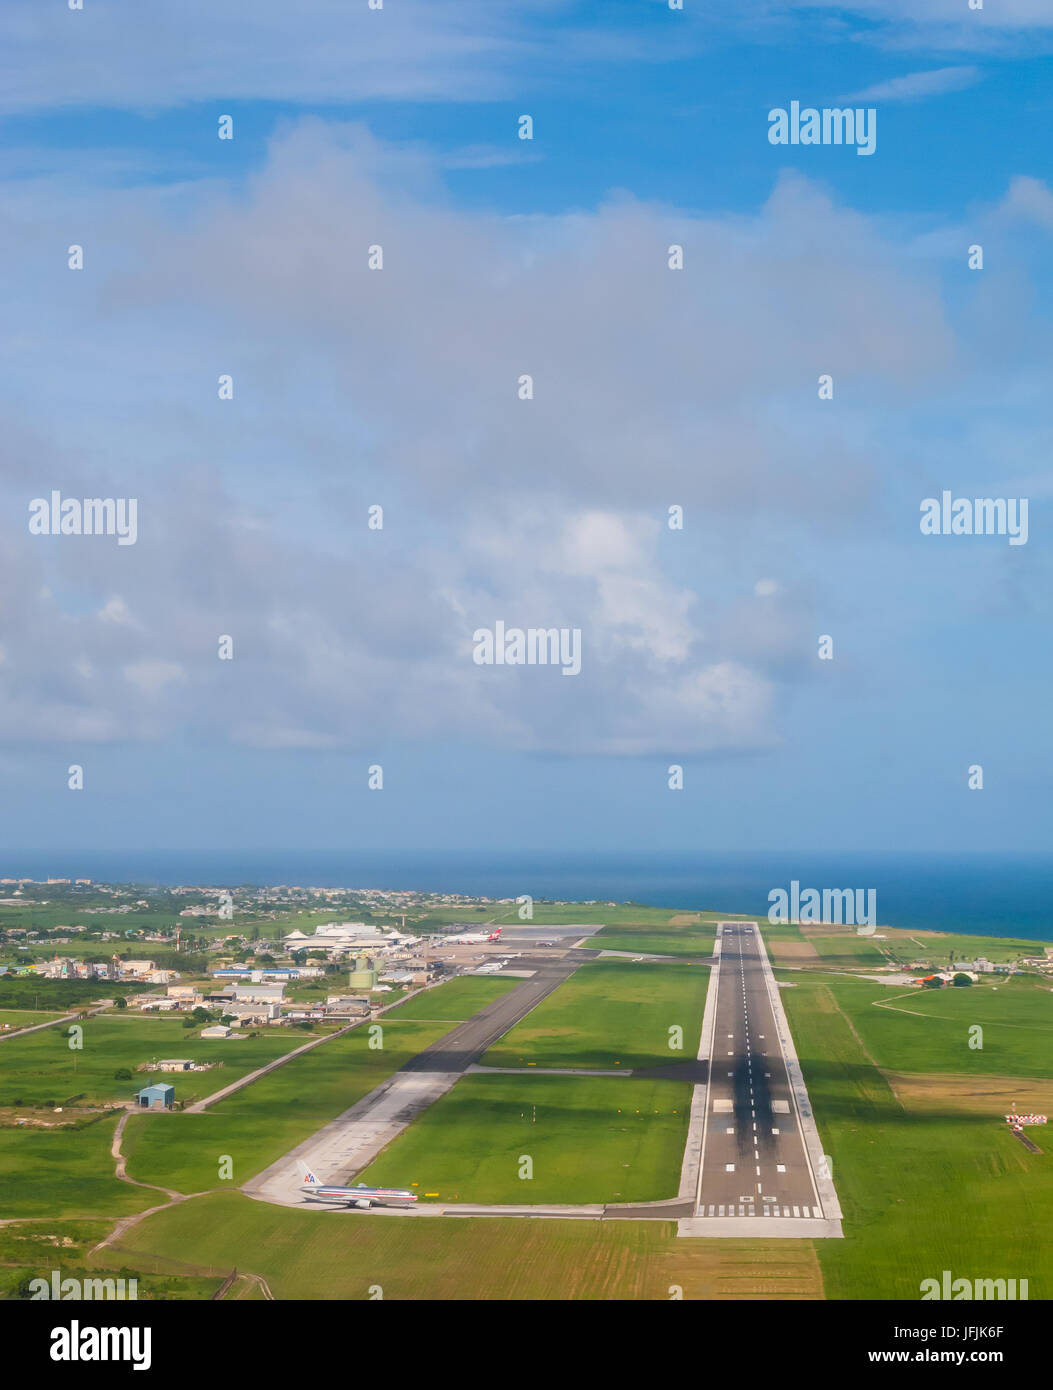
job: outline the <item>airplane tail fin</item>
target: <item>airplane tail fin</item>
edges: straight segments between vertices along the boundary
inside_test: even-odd
[[[306,1185],[316,1186],[320,1186],[321,1184],[319,1179],[308,1165],[304,1161],[300,1160],[297,1165],[302,1182]]]

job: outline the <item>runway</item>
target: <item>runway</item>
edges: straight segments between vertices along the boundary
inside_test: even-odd
[[[722,923],[719,927],[718,973],[707,1004],[702,1046],[707,1051],[708,1077],[704,1099],[697,1094],[692,1119],[702,1132],[693,1218],[680,1222],[680,1235],[762,1235],[784,1235],[840,1235],[840,1210],[826,1166],[784,1013],[759,929],[750,923]]]

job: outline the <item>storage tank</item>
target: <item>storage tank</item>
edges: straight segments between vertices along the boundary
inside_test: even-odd
[[[366,990],[374,990],[377,985],[377,973],[373,959],[367,955],[359,955],[354,958],[354,964],[349,977],[349,985],[351,989]]]

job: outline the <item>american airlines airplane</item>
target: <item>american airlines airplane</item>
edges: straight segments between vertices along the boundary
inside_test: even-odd
[[[470,933],[454,937],[445,938],[446,944],[462,944],[467,945],[498,941],[502,930],[499,926],[492,934],[480,933]]]
[[[299,1166],[302,1180],[300,1191],[308,1197],[316,1201],[338,1204],[349,1207],[366,1208],[376,1205],[399,1205],[417,1202],[416,1194],[406,1189],[372,1188],[361,1183],[352,1188],[322,1184],[306,1163]]]

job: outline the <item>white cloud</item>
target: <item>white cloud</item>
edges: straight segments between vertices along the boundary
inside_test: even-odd
[[[883,524],[880,499],[890,459],[872,444],[889,415],[963,389],[968,369],[945,314],[940,267],[917,255],[901,228],[859,215],[801,177],[783,178],[755,216],[697,215],[620,196],[587,213],[513,218],[450,206],[428,154],[390,152],[363,130],[307,121],[274,141],[265,165],[237,199],[210,183],[72,193],[67,185],[9,186],[0,223],[0,256],[25,268],[9,304],[0,364],[14,400],[4,492],[11,516],[55,485],[70,495],[138,496],[140,540],[124,549],[103,538],[35,538],[17,529],[0,558],[9,658],[0,681],[0,731],[44,739],[156,739],[181,734],[274,748],[371,748],[388,739],[459,740],[559,751],[703,752],[768,747],[780,737],[779,683],[814,651],[813,609],[846,582],[832,557]],[[477,668],[471,661],[471,631],[496,621],[582,628],[583,673]],[[72,295],[56,292],[53,254],[72,222],[88,228],[99,260]],[[789,549],[798,571],[819,555],[830,570],[805,576],[791,594],[756,578]],[[1040,216],[1048,190],[1023,182],[1005,206]],[[40,381],[67,382],[63,413],[41,409]],[[829,368],[837,377],[837,409],[816,403],[816,377]],[[215,400],[219,364],[236,375],[235,402]],[[365,246],[384,242],[385,271],[366,270]],[[518,401],[515,384],[521,371],[535,376],[535,400]],[[685,271],[665,268],[670,241],[685,245]],[[366,507],[385,505],[384,531],[366,529]],[[234,636],[234,661],[217,660],[218,634]],[[684,532],[665,525],[672,503],[684,506]]]
[[[98,612],[98,616],[101,621],[129,627],[139,627],[140,625],[135,621],[125,600],[119,596],[112,596]]]
[[[1047,230],[1053,231],[1053,193],[1047,185],[1035,178],[1020,176],[1012,181],[1006,196],[999,207],[999,212],[1005,216],[1033,222]]]
[[[124,676],[146,696],[152,697],[157,695],[173,682],[185,683],[186,673],[178,663],[160,660],[146,660],[127,665],[123,669]]]
[[[597,23],[580,30],[562,22],[574,7],[571,0],[392,0],[381,10],[370,10],[362,0],[225,0],[179,0],[178,15],[158,6],[139,6],[131,19],[127,0],[90,0],[82,12],[70,12],[64,4],[43,8],[34,0],[5,0],[0,10],[0,39],[7,61],[0,111],[22,111],[76,106],[134,107],[149,111],[207,101],[218,103],[215,114],[235,113],[239,102],[255,99],[306,104],[314,109],[372,101],[498,101],[523,91],[520,74],[528,68],[533,92],[578,62],[667,61],[683,56],[689,45],[683,37],[678,45]],[[215,138],[214,122],[205,137]]]
[[[965,89],[974,85],[981,80],[982,74],[976,66],[951,66],[933,70],[915,72],[883,81],[843,99],[846,102],[910,102]]]

